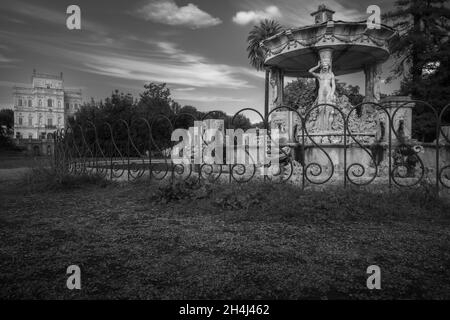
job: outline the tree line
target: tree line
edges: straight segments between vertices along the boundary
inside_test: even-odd
[[[165,83],[149,83],[144,86],[144,91],[139,94],[139,98],[135,98],[130,94],[125,94],[115,90],[110,96],[103,100],[97,101],[93,99],[81,107],[68,122],[74,133],[75,143],[82,148],[83,143],[80,131],[83,127],[83,136],[89,146],[96,147],[96,138],[105,153],[113,153],[116,149],[112,143],[111,134],[112,128],[114,141],[122,154],[138,155],[138,153],[133,146],[128,145],[128,136],[130,135],[139,153],[144,154],[150,150],[158,152],[170,147],[173,143],[171,139],[172,129],[179,128],[187,129],[194,125],[195,120],[201,121],[204,117],[208,119],[223,119],[226,128],[241,128],[245,130],[254,126],[246,116],[239,114],[234,117],[222,111],[204,112],[197,110],[194,106],[186,105],[182,106],[172,98],[170,90]],[[95,131],[91,124],[95,125]],[[150,132],[153,139],[150,138]]]

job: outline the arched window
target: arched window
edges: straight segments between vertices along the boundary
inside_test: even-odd
[[[48,101],[47,102],[49,103],[47,103],[48,107],[52,107],[52,101],[53,103],[52,99],[48,99]]]

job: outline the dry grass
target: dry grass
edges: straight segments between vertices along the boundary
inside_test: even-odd
[[[140,183],[101,185],[78,181],[81,188],[33,189],[29,192],[19,184],[2,185],[0,207],[0,284],[0,298],[78,298],[215,299],[302,299],[331,299],[450,298],[450,205],[432,196],[426,189],[387,193],[381,190],[373,190],[328,188],[324,190],[301,190],[293,186],[268,184],[213,185],[192,191],[189,186],[177,186],[190,190],[174,191],[161,185]],[[66,289],[66,267],[72,264],[80,265],[82,272],[82,290],[76,292]],[[382,272],[382,290],[372,292],[366,288],[366,268],[373,264],[380,265]],[[166,191],[171,195],[170,201],[161,201]],[[181,197],[173,196],[174,192],[189,195]]]

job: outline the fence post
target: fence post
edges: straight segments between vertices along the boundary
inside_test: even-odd
[[[347,186],[347,135],[346,135],[348,128],[348,122],[347,124],[348,115],[347,118],[344,117],[344,156],[344,188],[348,187]]]
[[[439,194],[440,184],[440,172],[439,168],[440,152],[440,144],[439,139],[440,141],[441,123],[441,119],[440,115],[437,114],[436,143],[436,189],[436,193]]]

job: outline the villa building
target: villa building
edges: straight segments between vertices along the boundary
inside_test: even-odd
[[[57,129],[61,129],[65,127],[68,117],[72,115],[80,108],[82,101],[82,94],[80,89],[74,90],[64,89],[63,74],[57,75],[38,73],[34,69],[31,79],[31,87],[14,87],[13,91],[14,101],[14,136],[16,143],[20,146],[26,147],[29,152],[35,154],[53,154],[53,134]]]

